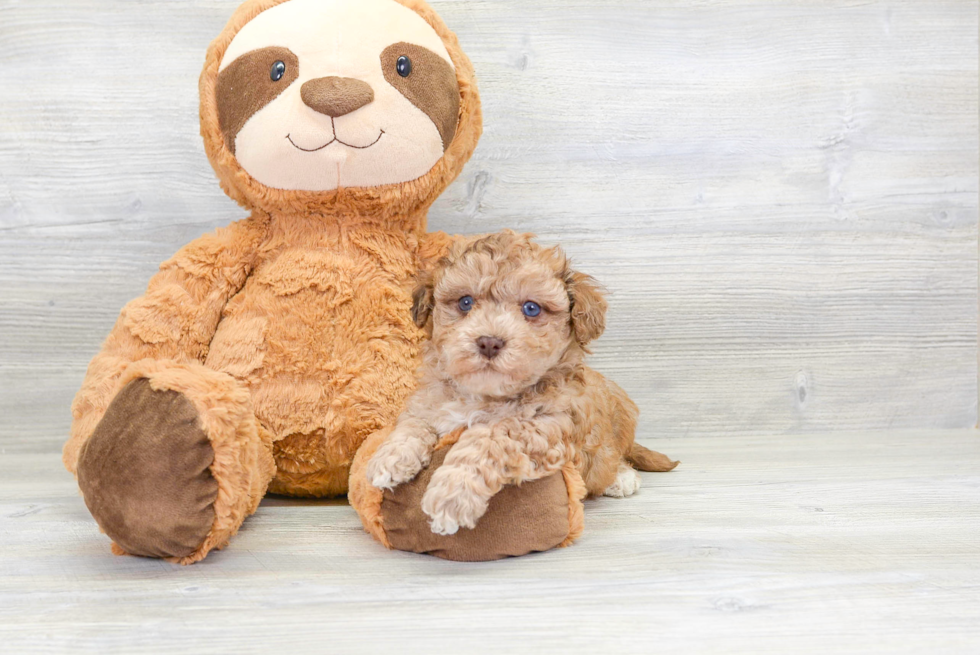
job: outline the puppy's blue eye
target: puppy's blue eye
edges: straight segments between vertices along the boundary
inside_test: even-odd
[[[276,61],[272,66],[270,73],[270,78],[273,82],[277,82],[281,80],[284,76],[286,71],[286,64],[282,61]]]
[[[461,311],[465,313],[470,311],[473,307],[474,303],[474,299],[470,296],[463,296],[458,302],[458,306]]]
[[[533,318],[539,316],[541,312],[541,307],[536,303],[532,301],[528,301],[524,303],[522,310],[524,315],[530,318]]]

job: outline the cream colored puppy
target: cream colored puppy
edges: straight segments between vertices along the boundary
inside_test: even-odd
[[[421,504],[435,534],[454,534],[460,527],[473,528],[486,510],[490,498],[504,486],[541,478],[559,471],[568,460],[576,463],[590,493],[622,497],[636,493],[641,481],[633,466],[646,471],[669,471],[678,464],[633,442],[638,409],[621,388],[582,364],[589,343],[604,331],[606,303],[593,278],[571,270],[560,248],[543,249],[527,236],[508,231],[459,242],[416,291],[412,317],[432,335],[425,350],[421,386],[409,401],[387,441],[377,450],[366,470],[370,483],[386,490],[413,479],[430,461],[432,450],[441,437],[459,429],[463,432],[432,479]]]

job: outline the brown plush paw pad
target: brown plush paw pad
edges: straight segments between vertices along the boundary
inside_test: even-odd
[[[456,561],[486,561],[551,549],[562,543],[569,535],[569,495],[563,475],[559,473],[518,486],[506,486],[491,499],[487,512],[473,529],[460,529],[455,535],[445,536],[431,533],[428,517],[421,511],[421,500],[434,472],[442,464],[449,448],[434,452],[431,464],[411,481],[384,493],[381,509],[384,531],[394,549],[429,554]]]
[[[206,538],[214,519],[213,505],[219,488],[210,471],[214,454],[206,434],[199,425],[197,411],[186,397],[176,391],[154,391],[147,379],[138,379],[125,386],[115,398],[81,452],[77,471],[79,484],[87,506],[104,532],[128,554],[156,557],[186,557],[195,551]]]

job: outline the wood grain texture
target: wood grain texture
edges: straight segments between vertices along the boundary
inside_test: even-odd
[[[463,564],[384,549],[364,533],[353,510],[342,501],[301,501],[267,498],[228,548],[189,568],[154,560],[112,557],[69,476],[50,455],[7,454],[0,457],[0,642],[5,653],[261,652],[402,653],[857,653],[976,653],[980,648],[980,545],[980,435],[973,431],[933,431],[840,433],[825,436],[696,438],[671,441],[669,454],[683,461],[673,473],[643,475],[643,489],[633,498],[587,501],[585,536],[571,548],[499,562]]]
[[[612,292],[608,334],[598,343],[594,364],[623,385],[642,407],[641,434],[664,437],[975,425],[977,410],[978,4],[967,0],[924,2],[669,0],[442,0],[435,3],[474,60],[485,104],[486,135],[462,177],[434,206],[430,227],[464,234],[508,227],[538,232],[545,241],[562,243],[583,269],[598,276]],[[198,137],[196,83],[206,45],[222,27],[237,1],[5,0],[0,12],[0,441],[26,451],[55,450],[68,429],[68,405],[92,356],[127,300],[141,293],[157,265],[189,240],[243,215],[218,189]]]

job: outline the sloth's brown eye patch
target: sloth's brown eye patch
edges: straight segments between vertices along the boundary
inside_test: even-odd
[[[439,131],[445,150],[452,141],[458,125],[460,97],[456,74],[452,67],[444,58],[421,46],[402,42],[387,47],[381,54],[381,64],[385,79],[407,99],[427,115]]]
[[[285,47],[267,47],[243,54],[226,67],[218,76],[216,90],[219,124],[229,151],[235,153],[235,137],[252,116],[277,98],[299,75],[298,57]]]

